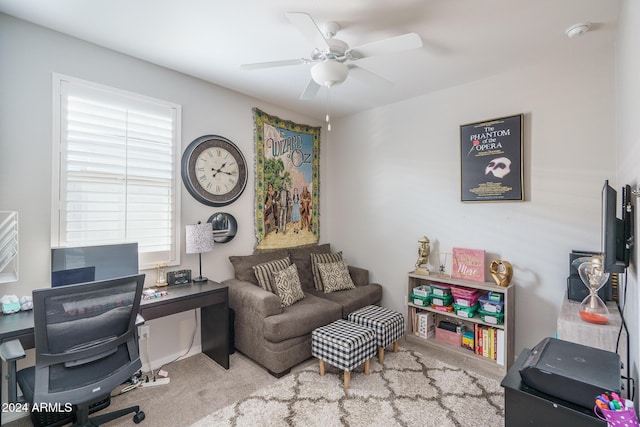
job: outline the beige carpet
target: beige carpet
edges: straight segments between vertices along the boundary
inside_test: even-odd
[[[310,359],[292,369],[291,374],[278,380],[268,374],[266,370],[238,352],[230,356],[230,369],[226,370],[202,353],[165,366],[171,377],[170,385],[148,388],[139,388],[113,398],[111,406],[104,413],[135,404],[140,405],[148,417],[139,426],[167,427],[186,426],[196,423],[201,426],[229,425],[232,415],[258,402],[249,400],[250,396],[261,396],[273,389],[285,401],[296,395],[301,397],[299,402],[283,403],[284,407],[320,406],[330,411],[331,415],[315,415],[316,409],[307,411],[315,418],[308,422],[288,418],[280,425],[313,424],[331,425],[331,421],[345,425],[359,425],[358,419],[346,418],[346,414],[361,413],[363,423],[371,426],[400,424],[400,411],[404,412],[407,426],[502,426],[502,391],[498,384],[504,375],[467,357],[410,342],[403,339],[400,346],[406,350],[397,354],[387,352],[384,373],[376,361],[371,363],[372,375],[366,376],[357,372],[352,374],[351,388],[347,394],[342,389],[342,378],[335,368],[329,368],[326,378],[318,377],[316,360]],[[243,417],[236,417],[237,425],[268,426],[270,419],[279,420],[261,411],[253,422]],[[4,413],[3,427],[31,427],[28,416],[8,423]],[[130,415],[110,423],[104,427],[136,427]],[[314,387],[327,387],[322,397],[314,401],[302,395],[311,393]],[[367,398],[361,391],[374,389],[374,385],[380,386],[379,391]],[[222,409],[219,415],[234,413],[217,420],[210,415]],[[469,415],[470,404],[476,406],[475,414]],[[464,374],[465,369],[477,374]],[[437,361],[446,360],[451,366]],[[375,411],[367,409],[373,404]]]
[[[402,349],[397,353],[386,352],[384,367],[372,359],[370,375],[364,375],[362,368],[351,374],[351,388],[344,391],[342,372],[330,367],[324,377],[319,376],[317,364],[310,365],[283,378],[222,409],[216,411],[194,423],[193,427],[212,426],[390,426],[504,426],[504,404],[503,391],[498,381],[453,366],[417,351]]]

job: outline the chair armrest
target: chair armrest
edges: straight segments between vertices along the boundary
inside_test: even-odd
[[[24,350],[18,338],[13,340],[7,341],[0,344],[0,358],[5,361],[9,362],[24,358],[26,355]]]
[[[349,272],[353,282],[357,286],[363,286],[369,284],[369,270],[349,265]]]
[[[259,318],[264,318],[282,313],[281,301],[278,296],[259,287],[249,282],[236,279],[229,279],[222,282],[228,286],[229,298],[229,305],[236,313],[244,311],[254,312]]]

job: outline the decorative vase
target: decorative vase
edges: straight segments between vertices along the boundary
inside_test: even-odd
[[[609,273],[604,272],[601,256],[593,256],[589,262],[583,262],[578,268],[579,274],[589,293],[580,304],[579,313],[581,318],[586,322],[598,324],[604,324],[608,323],[609,315],[609,311],[603,300],[599,297],[598,292],[604,285],[607,281],[609,277]]]
[[[490,265],[489,271],[491,275],[497,286],[508,287],[513,277],[513,268],[511,264],[507,261],[499,260],[493,260]]]

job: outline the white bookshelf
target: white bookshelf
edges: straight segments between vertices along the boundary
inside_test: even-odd
[[[406,339],[418,343],[466,356],[483,364],[495,367],[505,374],[514,362],[515,288],[513,283],[506,287],[500,287],[491,282],[477,282],[449,277],[450,276],[436,274],[424,275],[408,273],[407,304],[407,320],[408,324]],[[459,316],[453,312],[444,312],[429,306],[422,306],[414,304],[411,297],[412,289],[424,284],[428,286],[432,284],[441,284],[459,286],[476,289],[486,292],[490,291],[502,293],[504,303],[503,310],[504,316],[502,324],[492,324],[483,321],[478,313],[472,318]],[[413,329],[413,314],[415,310],[435,313],[436,325],[443,320],[466,325],[467,329],[472,330],[475,323],[503,331],[504,344],[502,349],[503,353],[494,360],[477,354],[466,348],[457,346],[436,340],[435,336],[424,338],[416,335]],[[504,364],[499,364],[497,360],[504,360]]]

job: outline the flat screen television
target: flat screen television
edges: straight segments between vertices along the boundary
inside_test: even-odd
[[[631,190],[629,185],[622,188],[622,218],[618,218],[617,213],[617,191],[610,186],[608,180],[606,180],[603,187],[602,194],[602,215],[601,219],[602,223],[601,232],[602,251],[604,270],[608,272],[622,273],[628,267],[633,246],[634,241],[633,212],[633,206],[630,202]]]
[[[138,243],[127,243],[122,244],[103,245],[79,247],[60,247],[51,249],[51,279],[52,287],[111,279],[139,274],[138,255]]]

